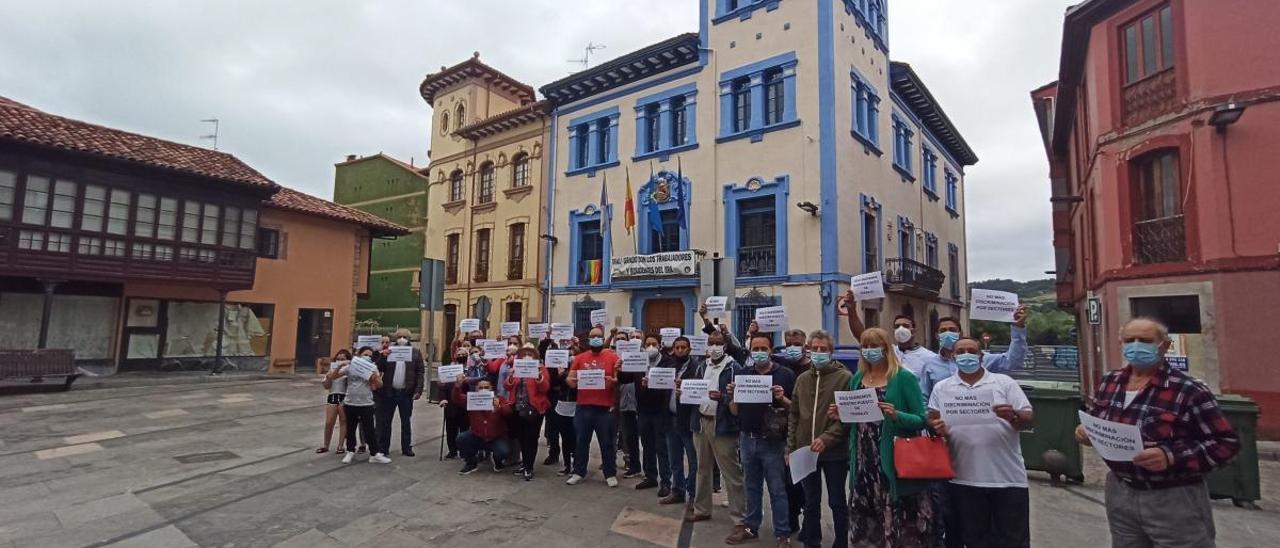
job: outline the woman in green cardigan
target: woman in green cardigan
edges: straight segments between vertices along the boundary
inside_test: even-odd
[[[848,436],[850,459],[850,544],[854,547],[899,548],[932,546],[934,542],[933,521],[934,510],[925,491],[929,481],[898,480],[894,465],[894,438],[918,435],[925,426],[926,411],[917,377],[899,364],[889,332],[873,327],[862,334],[859,370],[850,383],[849,390],[875,388],[885,419],[880,422],[853,424]]]

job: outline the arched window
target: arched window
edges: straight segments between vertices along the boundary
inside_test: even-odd
[[[447,135],[449,131],[449,114],[446,110],[446,112],[441,113],[441,118],[439,130],[441,135]]]
[[[480,167],[480,174],[478,194],[478,203],[489,203],[493,201],[494,183],[494,165],[490,162],[485,162]]]
[[[464,177],[462,169],[458,169],[453,171],[450,176],[449,197],[450,202],[458,201],[463,199],[463,183]]]
[[[512,172],[512,188],[521,188],[530,185],[530,171],[529,156],[524,153],[518,153],[512,160],[513,171]]]
[[[466,108],[464,104],[459,104],[456,108],[456,113],[455,117],[456,121],[456,127],[461,128],[466,125]]]

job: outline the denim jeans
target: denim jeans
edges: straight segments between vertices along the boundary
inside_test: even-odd
[[[673,494],[685,495],[688,500],[692,500],[696,494],[696,475],[698,467],[698,462],[692,432],[685,428],[680,428],[673,424],[671,428],[666,431],[667,450],[671,480],[671,486]],[[668,420],[674,421],[674,416],[668,414]]]
[[[660,410],[652,412],[639,411],[637,416],[639,435],[641,446],[643,472],[646,478],[657,481],[663,486],[671,486],[671,473],[666,436],[665,432],[671,427],[671,421],[665,412]]]
[[[785,441],[781,439],[773,440],[753,436],[744,432],[740,438],[740,456],[744,470],[745,506],[744,525],[758,533],[762,521],[764,489],[767,485],[771,509],[774,536],[778,538],[789,537],[792,532],[790,526],[789,504],[786,485],[789,481],[784,458],[786,451]]]
[[[802,528],[798,539],[806,546],[820,546],[822,537],[821,514],[823,483],[825,478],[828,505],[832,512],[834,538],[832,548],[847,548],[849,540],[849,522],[846,491],[846,482],[848,475],[849,463],[847,459],[839,460],[819,461],[815,472],[806,477],[802,482],[806,499]]]
[[[603,460],[603,470],[605,478],[617,476],[616,463],[616,451],[614,444],[613,420],[607,407],[578,404],[574,419],[574,427],[576,431],[576,443],[573,473],[583,477],[587,475],[590,458],[590,444],[593,432],[598,442]]]
[[[498,465],[505,465],[511,453],[511,445],[509,440],[502,438],[489,441],[484,440],[470,431],[459,434],[457,441],[462,457],[468,465],[477,464],[477,453],[483,450],[491,453],[494,462]]]

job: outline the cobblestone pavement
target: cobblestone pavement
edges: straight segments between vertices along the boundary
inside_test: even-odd
[[[334,454],[318,455],[324,391],[311,378],[230,378],[211,382],[178,379],[145,385],[104,383],[103,388],[62,393],[8,393],[0,398],[0,543],[0,548],[98,546],[210,547],[475,546],[570,547],[721,546],[731,527],[726,510],[717,506],[715,519],[691,526],[680,523],[680,508],[657,506],[653,491],[634,491],[635,480],[624,480],[620,489],[608,489],[596,471],[581,486],[567,487],[551,467],[541,467],[532,483],[488,470],[461,478],[457,461],[439,461],[440,411],[420,401],[414,418],[417,458],[400,457],[398,445],[388,466],[359,462],[344,466]],[[1107,545],[1099,467],[1091,462],[1086,484],[1051,488],[1039,473],[1032,475],[1032,526],[1034,546],[1067,547]],[[1262,510],[1246,510],[1215,501],[1220,547],[1275,546],[1280,540],[1280,463],[1265,460]]]

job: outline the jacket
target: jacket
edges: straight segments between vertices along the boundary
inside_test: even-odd
[[[715,416],[716,421],[715,436],[730,436],[735,437],[739,435],[738,418],[731,413],[728,397],[725,393],[728,385],[732,381],[733,377],[741,371],[741,366],[727,354],[723,359],[727,362],[721,371],[714,389],[722,395],[718,403]],[[690,430],[696,433],[701,431],[701,413],[696,406],[690,406],[692,411],[690,415]],[[689,378],[697,379],[704,378],[707,364],[710,359],[703,359],[699,364],[696,375]]]
[[[817,368],[812,368],[799,375],[796,380],[788,422],[788,452],[810,445],[815,438],[821,438],[826,448],[819,457],[819,461],[840,461],[848,458],[845,426],[838,418],[830,419],[827,413],[828,407],[835,402],[834,395],[836,391],[847,390],[853,375],[837,362],[832,362],[825,372],[819,372]]]
[[[652,414],[660,412],[666,409],[672,390],[666,389],[651,389],[641,382],[647,375],[647,373],[633,372],[619,372],[619,383],[623,385],[630,384],[634,385],[636,404],[636,411]],[[650,359],[650,367],[672,367],[663,364],[667,357],[661,356]]]
[[[885,418],[882,424],[880,447],[880,461],[882,470],[888,481],[890,496],[894,498],[922,493],[932,482],[925,480],[897,480],[894,462],[894,438],[899,437],[909,437],[917,435],[925,426],[926,412],[918,379],[907,368],[900,368],[898,373],[886,383],[884,401],[893,404],[896,410],[894,419]],[[851,432],[853,427],[849,427],[850,433],[848,437],[849,475],[851,486],[856,477],[858,462],[857,435]],[[846,390],[853,390],[861,384],[863,374],[859,371],[848,383]]]
[[[423,357],[419,349],[415,347],[412,351],[412,360],[405,365],[405,386],[403,390],[417,394],[423,393],[425,377],[425,365]],[[378,396],[390,396],[392,392],[392,381],[396,366],[394,362],[389,362],[383,354],[377,353],[375,362],[379,371],[383,376],[384,380],[382,388],[377,391]]]
[[[688,356],[682,360],[668,353],[659,363],[659,367],[666,367],[675,368],[677,381],[700,378],[698,362]],[[682,433],[691,432],[692,424],[696,421],[697,405],[680,404],[675,391],[669,391],[670,397],[676,400],[675,423],[676,430]],[[670,413],[670,399],[667,404],[663,409]]]
[[[494,398],[499,404],[497,411],[467,411],[469,422],[469,430],[475,435],[485,441],[491,441],[507,437],[507,418],[512,412],[512,406],[511,402],[494,394]],[[456,405],[465,410],[467,403],[467,390],[462,384],[454,387],[451,405]]]
[[[540,375],[538,379],[517,379],[513,374],[507,377],[505,386],[508,397],[513,406],[517,398],[516,393],[518,383],[523,382],[531,405],[541,415],[545,415],[551,406],[548,396],[550,385],[549,377],[550,373],[544,366],[540,366]]]

